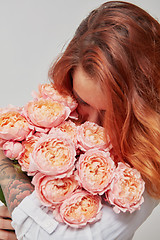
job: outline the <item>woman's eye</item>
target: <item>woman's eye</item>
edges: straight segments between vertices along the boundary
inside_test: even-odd
[[[80,104],[84,106],[88,106],[90,105],[83,101],[78,101],[79,103]]]
[[[78,103],[82,105],[89,106],[91,106],[87,103],[78,95],[74,89],[73,90],[73,94]]]
[[[79,104],[85,106],[90,106],[90,105],[81,99],[75,96],[75,98],[78,103]]]

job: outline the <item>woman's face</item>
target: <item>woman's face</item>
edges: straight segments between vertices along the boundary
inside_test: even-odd
[[[106,106],[106,102],[104,93],[103,93],[99,83],[98,83],[88,76],[84,71],[81,66],[80,66],[75,69],[75,70],[72,75],[73,81],[73,93],[78,103],[78,107],[77,110],[80,116],[80,118],[81,122],[88,121],[94,122],[100,125],[103,125],[103,117],[105,112]]]

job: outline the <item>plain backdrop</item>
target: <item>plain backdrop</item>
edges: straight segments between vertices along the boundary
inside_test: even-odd
[[[88,15],[88,13],[96,7],[105,2],[100,0],[0,0],[0,84],[0,107],[4,107],[10,104],[18,106],[22,106],[31,100],[31,91],[37,89],[39,83],[48,82],[48,70],[51,64],[66,46],[71,38],[82,19]],[[134,240],[160,240],[160,206],[158,206],[147,220],[138,230],[134,237]],[[160,0],[138,0],[136,1],[129,1],[143,8],[151,14],[155,19],[160,19]]]

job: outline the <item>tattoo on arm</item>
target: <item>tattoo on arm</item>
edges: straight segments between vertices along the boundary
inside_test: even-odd
[[[30,182],[30,179],[23,173],[17,171],[14,167],[12,163],[8,158],[5,158],[0,161],[0,184],[4,193],[7,205],[8,208],[10,213],[14,210],[15,207],[19,205],[19,204],[24,198],[32,193],[34,189]]]

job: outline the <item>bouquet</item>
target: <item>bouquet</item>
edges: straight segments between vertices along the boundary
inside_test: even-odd
[[[93,223],[99,220],[102,215],[102,209],[104,204],[109,204],[116,213],[129,211],[131,213],[140,208],[144,200],[143,195],[145,185],[139,172],[127,164],[117,161],[111,153],[112,147],[109,137],[105,138],[104,128],[94,123],[87,121],[77,126],[73,120],[77,118],[76,108],[78,104],[72,96],[64,96],[58,93],[53,84],[40,84],[37,92],[32,92],[33,99],[24,106],[20,108],[11,105],[6,108],[0,110],[0,146],[6,156],[20,165],[22,171],[32,178],[32,184],[34,185],[36,194],[43,205],[48,207],[52,210],[54,219],[75,228],[81,228],[85,226],[89,223]],[[106,200],[102,204],[102,199]]]

